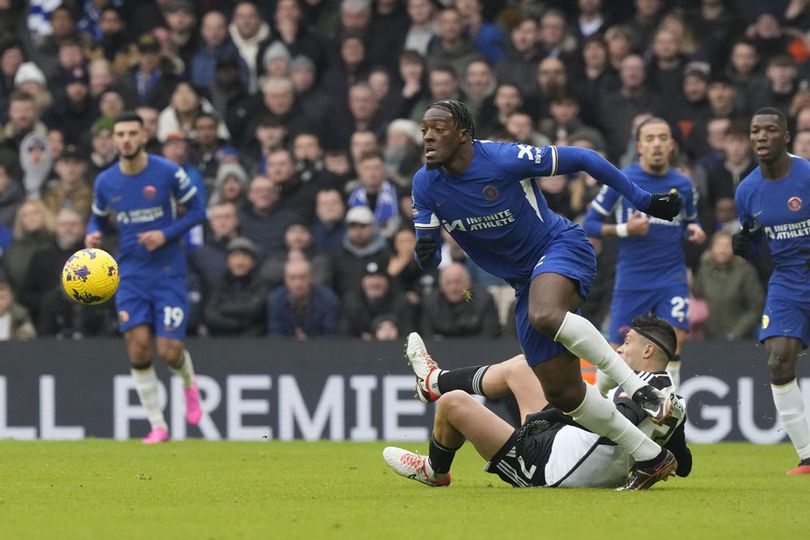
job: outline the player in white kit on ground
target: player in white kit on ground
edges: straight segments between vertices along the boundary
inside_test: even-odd
[[[633,462],[629,454],[619,446],[581,427],[558,409],[548,406],[541,387],[522,355],[497,364],[444,371],[431,358],[418,334],[412,333],[408,339],[407,355],[417,377],[417,393],[425,401],[437,400],[437,406],[429,454],[425,456],[390,446],[384,450],[384,459],[395,472],[430,486],[450,485],[450,468],[456,451],[469,439],[481,457],[488,461],[485,470],[499,475],[502,480],[516,487],[618,487],[624,485]],[[675,332],[667,322],[652,315],[635,319],[618,352],[639,376],[654,387],[663,390],[671,389],[672,383],[665,369],[676,346]],[[672,413],[663,424],[657,424],[619,388],[611,396],[619,411],[645,433],[675,455],[678,461],[677,476],[688,476],[693,459],[685,441],[684,427],[685,417],[683,400],[675,401]],[[472,397],[470,392],[495,398],[513,394],[517,400],[524,423],[517,430]]]

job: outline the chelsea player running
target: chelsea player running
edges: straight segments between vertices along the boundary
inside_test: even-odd
[[[639,379],[590,322],[575,313],[588,292],[596,272],[595,254],[582,228],[551,212],[532,177],[550,176],[582,170],[614,188],[648,214],[665,219],[675,218],[683,205],[677,193],[651,195],[636,186],[596,152],[579,148],[550,146],[539,148],[523,144],[486,142],[474,139],[474,126],[468,110],[459,101],[447,100],[432,104],[424,114],[422,125],[426,165],[417,172],[413,181],[414,221],[418,238],[415,257],[422,268],[436,268],[441,260],[439,227],[443,225],[463,249],[483,269],[506,280],[516,291],[516,321],[519,341],[528,362],[541,383],[549,402],[592,432],[608,437],[627,451],[636,461],[626,489],[645,489],[668,476],[678,467],[675,457],[640,431],[593,387],[582,382],[578,358],[584,358],[603,371],[656,420],[662,423],[671,410],[670,398]],[[436,381],[425,381],[428,390]]]
[[[184,345],[187,312],[186,265],[184,251],[180,241],[186,232],[205,219],[203,196],[180,167],[164,158],[146,153],[144,148],[147,138],[141,118],[133,113],[123,113],[114,123],[113,135],[120,160],[102,172],[95,181],[92,213],[85,241],[86,247],[99,247],[110,215],[114,216],[119,230],[118,259],[121,279],[116,301],[121,330],[125,338],[137,392],[152,428],[143,442],[149,444],[169,441],[169,431],[160,406],[158,381],[152,362],[153,337],[157,354],[173,372],[182,378],[185,392],[187,422],[197,425],[201,418],[198,389],[190,356]],[[183,204],[187,211],[180,217],[176,216],[177,204]]]
[[[697,221],[697,195],[690,179],[671,168],[670,161],[673,150],[673,140],[669,124],[661,118],[653,117],[639,125],[636,135],[639,162],[622,170],[626,176],[640,187],[649,191],[662,192],[677,191],[684,202],[684,212],[670,221],[646,217],[625,197],[609,186],[604,186],[599,194],[592,202],[583,225],[585,232],[592,237],[616,236],[620,238],[617,268],[610,314],[609,342],[616,348],[623,342],[623,335],[633,319],[646,313],[652,313],[665,320],[676,329],[677,349],[667,369],[675,387],[680,383],[680,352],[688,331],[688,315],[689,293],[682,239],[686,233],[689,242],[702,244],[707,236]],[[600,371],[597,384],[604,393],[613,385]],[[616,224],[604,224],[605,218],[615,214]]]
[[[738,186],[735,196],[737,212],[743,229],[732,237],[734,254],[750,258],[757,257],[763,238],[767,238],[773,264],[759,337],[767,352],[773,399],[782,424],[799,456],[800,462],[788,475],[810,474],[810,429],[807,422],[803,397],[796,380],[796,362],[798,354],[810,344],[810,163],[787,152],[787,144],[790,139],[785,116],[780,110],[768,107],[756,111],[750,123],[750,140],[759,164]]]

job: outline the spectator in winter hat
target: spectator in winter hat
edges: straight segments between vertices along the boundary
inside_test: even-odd
[[[34,97],[39,110],[45,110],[52,104],[53,99],[47,87],[46,79],[43,73],[35,63],[31,62],[26,62],[21,65],[14,76],[14,87],[19,90],[29,94]]]

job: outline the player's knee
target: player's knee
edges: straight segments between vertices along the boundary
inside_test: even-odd
[[[583,397],[583,389],[578,385],[564,386],[549,388],[544,387],[544,391],[546,398],[551,405],[563,411],[571,411],[575,409],[581,404]]]
[[[128,340],[127,346],[130,358],[132,364],[142,364],[149,363],[151,359],[151,345],[149,340],[139,339]]]
[[[163,343],[159,342],[157,345],[157,354],[164,362],[170,365],[175,365],[181,361],[183,349],[182,345],[178,345],[171,343]]]
[[[768,357],[768,367],[771,379],[774,384],[784,384],[791,381],[795,378],[795,366],[790,354],[786,351],[780,350],[772,350]]]
[[[469,394],[461,390],[452,390],[452,391],[442,394],[437,403],[437,414],[450,415],[456,410],[465,406],[466,403],[473,399]]]
[[[534,377],[524,355],[521,354],[504,361],[501,365],[505,371],[506,377],[508,380],[529,376]]]
[[[530,309],[529,316],[529,322],[534,329],[546,336],[553,338],[559,329],[565,316],[565,311],[553,309],[545,306],[541,306],[535,309]]]

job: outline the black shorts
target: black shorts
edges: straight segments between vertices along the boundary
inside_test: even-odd
[[[516,429],[504,445],[486,465],[485,471],[496,474],[504,481],[515,487],[541,487],[546,485],[544,473],[546,464],[550,458],[553,441],[557,433],[565,425],[556,423],[543,430],[527,430],[526,426]]]

